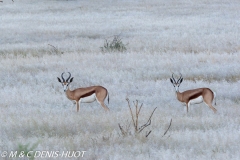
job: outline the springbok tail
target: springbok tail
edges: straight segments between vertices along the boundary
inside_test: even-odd
[[[108,105],[109,103],[109,92],[108,94]]]
[[[213,92],[214,93],[214,97],[215,105],[217,105],[216,102],[216,94],[217,93]]]

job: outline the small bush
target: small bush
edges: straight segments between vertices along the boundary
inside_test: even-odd
[[[106,39],[105,38],[104,46],[102,47],[100,47],[103,53],[104,52],[123,52],[127,50],[126,45],[128,44],[124,44],[120,38],[119,36],[114,36],[113,40],[111,41],[110,41]]]
[[[26,157],[30,160],[34,160],[34,156],[36,147],[38,146],[38,142],[34,143],[31,147],[30,144],[31,143],[25,144],[27,145],[19,144],[18,147],[17,151],[18,155],[16,156],[21,157]]]
[[[131,107],[129,99],[127,97],[126,101],[127,99],[129,109],[131,116],[134,129],[135,133],[134,135],[136,135],[140,133],[147,127],[150,125],[151,125],[151,119],[153,115],[153,114],[157,108],[157,107],[153,110],[147,122],[139,127],[139,116],[141,109],[143,105],[142,103],[139,108],[138,101],[137,99],[135,104],[135,102],[133,102],[135,107],[135,112],[133,112],[132,107]],[[131,135],[130,127],[131,125],[129,122],[124,129],[123,126],[120,125],[120,122],[118,125],[121,132],[123,136]],[[145,137],[148,137],[149,135],[152,131],[148,131],[148,133],[147,131]]]
[[[144,124],[139,127],[139,117],[141,109],[143,105],[143,103],[142,103],[139,108],[138,100],[135,101],[137,102],[133,102],[133,103],[135,107],[135,113],[133,110],[130,104],[130,101],[127,97],[128,107],[131,115],[132,121],[132,122],[134,129],[134,134],[132,134],[131,129],[131,123],[127,121],[127,125],[126,123],[125,126],[122,126],[119,122],[118,125],[122,135],[124,136],[135,135],[135,136],[141,133],[144,129],[150,125],[152,120],[151,119],[154,113],[157,108],[157,107],[154,109],[149,117],[148,121]],[[172,123],[172,119],[171,119],[170,123],[167,129],[164,133],[162,137],[164,137],[170,128]],[[151,130],[146,132],[145,137],[148,137],[152,131]]]

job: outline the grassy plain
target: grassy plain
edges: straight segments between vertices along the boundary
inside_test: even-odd
[[[188,159],[240,159],[240,125],[240,112],[239,108],[240,98],[240,18],[240,2],[236,0],[225,1],[219,0],[208,1],[204,0],[182,1],[172,0],[168,1],[162,0],[105,0],[101,1],[91,0],[74,1],[54,0],[50,1],[22,0],[6,1],[0,4],[0,75],[1,79],[0,88],[0,122],[1,150],[18,150],[20,145],[28,145],[38,144],[34,150],[39,151],[87,151],[82,159],[173,159],[183,160]],[[81,104],[80,112],[76,113],[76,107],[65,96],[61,85],[56,78],[63,72],[72,72],[74,79],[71,89],[93,85],[103,85],[109,90],[110,98],[109,107],[111,111],[107,114],[96,102],[89,104]],[[176,99],[173,87],[169,79],[174,71],[177,76],[180,72],[184,78],[180,91],[201,87],[208,87],[217,93],[216,115],[204,104],[192,105],[188,115],[184,106]],[[129,98],[131,102],[137,99],[143,106],[140,116],[140,124],[145,123],[154,108],[158,107],[152,118],[152,123],[146,130],[153,130],[148,139],[144,137],[145,131],[140,135],[123,137],[118,127],[118,123],[124,125],[132,121],[125,98]],[[105,39],[112,39],[114,35],[119,35],[128,48],[126,52],[101,53],[101,48]],[[172,126],[164,137],[163,135],[169,124],[172,118]],[[57,158],[60,159],[75,159],[71,158]]]

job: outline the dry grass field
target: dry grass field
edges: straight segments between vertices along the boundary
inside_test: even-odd
[[[225,1],[221,0],[208,1],[204,0],[183,1],[173,0],[105,0],[101,1],[93,0],[41,0],[19,0],[11,1],[4,0],[0,5],[0,75],[1,79],[0,88],[0,124],[0,159],[6,160],[11,159],[10,154],[14,151],[23,151],[30,152],[36,156],[31,159],[39,160],[44,159],[57,159],[118,160],[122,159],[181,160],[191,159],[198,160],[212,159],[217,160],[229,159],[238,160],[240,156],[240,105],[240,11],[240,2],[236,0]],[[108,89],[110,98],[110,112],[106,112],[97,102],[81,104],[80,112],[76,112],[76,106],[66,98],[62,86],[57,79],[63,72],[70,72],[74,78],[70,89],[95,85],[102,85]],[[217,95],[216,115],[205,103],[192,105],[188,114],[185,106],[176,99],[174,88],[169,79],[174,72],[177,76],[182,74],[184,79],[179,91],[202,87],[210,87]],[[135,135],[131,117],[126,99],[129,98],[132,108],[137,99],[143,105],[139,118],[139,125],[146,123],[154,108],[158,107],[151,118],[151,125],[139,134]],[[128,50],[121,52],[101,52],[102,48],[106,39],[110,41],[115,35],[119,36]],[[119,122],[124,128],[130,124],[129,135],[123,136],[119,128]],[[57,153],[75,152],[75,158]],[[23,158],[18,154],[15,159],[27,159],[26,154]],[[172,122],[169,130],[164,134],[172,118]],[[151,134],[145,138],[146,132],[152,130]],[[52,153],[49,157],[44,151]],[[82,156],[77,156],[81,152]]]

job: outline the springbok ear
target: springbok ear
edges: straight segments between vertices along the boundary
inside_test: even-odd
[[[70,84],[72,82],[74,77],[73,76],[70,80]]]
[[[183,79],[184,78],[181,78],[179,83],[182,83]]]
[[[170,80],[172,84],[173,82],[172,78],[171,77]]]
[[[62,83],[60,78],[58,77],[57,77],[59,82]]]

